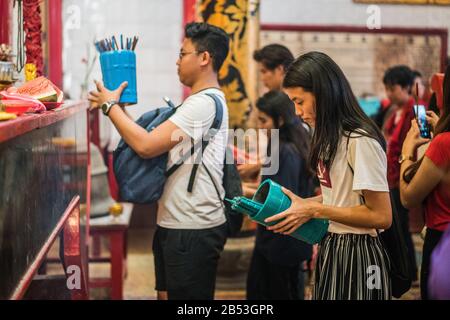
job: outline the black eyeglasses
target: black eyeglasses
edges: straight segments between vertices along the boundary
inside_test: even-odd
[[[207,51],[204,50],[202,51],[198,51],[184,52],[180,51],[179,53],[179,57],[180,61],[184,56],[191,54],[195,54],[193,53],[197,54],[202,53]]]

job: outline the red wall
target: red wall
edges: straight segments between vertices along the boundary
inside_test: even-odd
[[[12,13],[12,0],[0,0],[0,43],[5,43],[10,44],[11,34],[10,25]]]
[[[62,0],[48,0],[48,25],[49,61],[48,77],[55,85],[62,89],[63,87],[62,53],[62,46],[63,40],[62,31],[63,27],[62,20]]]

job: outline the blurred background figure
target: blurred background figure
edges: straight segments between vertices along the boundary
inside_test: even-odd
[[[399,65],[388,69],[384,75],[383,82],[385,86],[386,94],[391,103],[391,114],[387,120],[384,128],[384,132],[388,145],[387,151],[388,169],[388,178],[389,186],[403,228],[405,241],[408,248],[410,270],[413,281],[418,280],[414,245],[412,239],[409,229],[409,210],[403,206],[400,200],[399,186],[400,174],[400,166],[399,159],[404,141],[408,132],[411,127],[411,122],[414,118],[414,112],[413,108],[415,101],[412,93],[412,89],[414,82],[414,76],[412,70],[408,67],[404,65]]]
[[[296,115],[293,103],[286,94],[280,91],[270,91],[258,100],[256,105],[258,110],[258,128],[267,130],[269,142],[268,151],[272,150],[270,144],[278,144],[276,151],[279,155],[279,171],[273,175],[263,175],[259,180],[271,179],[281,185],[291,190],[301,197],[309,197],[314,195],[314,189],[312,185],[312,173],[308,168],[309,144],[309,135]],[[304,284],[301,280],[304,276],[301,269],[303,262],[311,259],[312,246],[289,236],[273,233],[261,225],[257,225],[256,240],[247,281],[247,298],[251,300],[276,300],[281,299],[288,300],[303,299]],[[270,132],[275,129],[279,131],[279,141],[272,141]],[[244,195],[251,198],[256,191],[256,188],[247,188]]]
[[[253,58],[257,63],[260,76],[260,79],[267,90],[281,90],[284,77],[287,69],[294,60],[294,56],[288,48],[279,44],[270,44],[254,52]]]

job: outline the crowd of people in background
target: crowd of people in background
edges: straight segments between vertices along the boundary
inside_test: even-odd
[[[279,130],[279,171],[271,176],[261,174],[262,162],[237,166],[243,185],[244,196],[251,197],[260,183],[269,178],[283,186],[292,203],[291,208],[265,221],[278,223],[269,227],[257,226],[255,244],[247,280],[247,299],[303,299],[305,290],[305,272],[311,260],[315,260],[313,299],[342,300],[356,299],[387,300],[392,298],[391,259],[379,235],[391,227],[394,213],[398,217],[407,251],[409,276],[413,282],[418,279],[418,270],[409,223],[412,214],[419,215],[423,212],[426,229],[420,277],[422,299],[450,297],[450,277],[447,270],[450,257],[450,67],[446,72],[441,94],[437,91],[428,102],[423,76],[404,65],[389,67],[383,78],[387,99],[382,104],[378,113],[371,120],[362,110],[343,71],[328,55],[318,52],[309,52],[296,58],[284,45],[272,44],[254,52],[254,59],[259,68],[261,81],[268,91],[256,101],[257,129]],[[207,94],[218,96],[224,107],[223,122],[218,134],[214,135],[203,156],[204,166],[198,166],[197,182],[193,191],[186,191],[194,165],[185,163],[167,181],[158,211],[158,225],[153,244],[156,274],[156,287],[159,299],[213,299],[218,260],[226,239],[226,218],[221,200],[214,191],[214,180],[221,181],[224,175],[223,159],[227,143],[228,116],[225,97],[219,86],[218,71],[227,55],[229,39],[223,30],[204,23],[188,24],[177,64],[180,81],[192,89],[192,93],[169,119],[149,133],[135,124],[117,103],[110,106],[107,114],[126,142],[140,155],[147,158],[169,151],[169,164],[176,162],[184,142],[199,141],[208,131],[214,119],[214,102]],[[330,220],[329,231],[317,247],[287,236],[301,225],[313,218]],[[421,139],[414,111],[416,102],[428,106],[427,118],[433,129],[433,139]],[[97,85],[98,92],[91,92],[90,101],[97,107],[108,101],[118,101],[124,85],[114,92]],[[377,266],[379,278],[374,289],[367,285],[367,269]],[[187,139],[170,140],[174,130],[180,130]],[[226,190],[221,187],[218,192],[222,198]],[[212,171],[213,177],[207,175],[206,166]],[[272,142],[268,133],[268,149]]]
[[[424,221],[426,228],[422,257],[420,279],[421,299],[429,299],[433,297],[429,290],[430,264],[432,253],[442,237],[450,222],[450,140],[448,132],[450,128],[449,110],[450,106],[450,67],[446,70],[445,77],[441,73],[438,88],[434,88],[436,91],[426,95],[424,81],[420,72],[412,70],[408,66],[400,65],[391,68],[386,71],[383,81],[386,88],[386,94],[390,103],[388,107],[380,111],[376,118],[378,124],[382,129],[388,144],[388,173],[389,183],[397,211],[403,227],[404,235],[408,250],[411,276],[414,281],[418,279],[414,247],[410,231],[410,219],[413,218],[417,221]],[[413,106],[417,103],[428,107],[426,118],[432,129],[433,135],[432,141],[420,137],[420,133]],[[440,295],[446,290],[439,289]],[[446,281],[443,276],[441,286]],[[450,292],[447,288],[447,297]],[[424,100],[427,95],[429,100]],[[423,144],[426,148],[420,148]]]
[[[449,225],[450,219],[450,143],[447,134],[450,122],[448,116],[450,105],[450,73],[449,68],[439,90],[432,92],[420,72],[403,65],[393,66],[386,71],[382,80],[385,87],[386,98],[382,102],[378,112],[369,120],[354,102],[353,95],[344,75],[333,80],[333,75],[341,71],[327,56],[316,53],[305,54],[294,61],[293,56],[285,46],[272,44],[254,52],[254,58],[258,64],[261,82],[270,92],[259,99],[256,105],[258,112],[258,128],[280,128],[276,118],[286,120],[274,111],[278,108],[293,109],[289,102],[280,105],[282,93],[275,94],[275,89],[287,93],[293,102],[297,115],[312,128],[309,135],[297,134],[310,143],[308,159],[315,154],[319,166],[318,173],[321,185],[321,198],[319,203],[344,207],[360,205],[376,213],[370,205],[371,191],[376,194],[384,193],[385,206],[380,209],[394,210],[400,222],[403,240],[406,245],[409,277],[415,284],[419,279],[415,248],[410,229],[410,220],[424,221],[426,228],[420,273],[421,299],[439,298],[449,293],[448,282],[450,277],[442,273],[443,258],[449,245],[442,244],[437,260],[442,259],[434,268],[441,271],[442,282],[435,281],[429,284],[432,254]],[[363,225],[377,229],[385,229],[376,226],[375,221],[360,221],[356,216],[345,221],[342,229],[335,227],[337,221],[333,220],[328,232],[332,235],[321,243],[315,275],[315,288],[314,297],[318,299],[359,299],[390,298],[389,277],[383,279],[385,294],[375,297],[364,291],[363,278],[358,288],[358,278],[345,272],[338,275],[331,270],[346,270],[354,266],[360,272],[363,265],[354,261],[354,256],[346,261],[348,252],[354,252],[362,240],[361,234],[369,235],[369,243],[363,242],[365,248],[376,248],[383,251],[379,243],[370,243],[378,235],[363,228],[357,229]],[[275,268],[263,268],[264,248],[261,243],[276,243],[278,234],[269,232],[259,225],[247,289],[248,298],[272,298],[261,288],[271,289],[269,278],[280,279],[274,275],[269,277]],[[358,154],[351,156],[358,171],[351,169],[351,186],[347,192],[342,184],[330,194],[329,188],[333,188],[333,178],[341,180],[346,178],[346,166],[339,167],[339,145],[344,140],[351,146],[355,144]],[[414,107],[417,103],[427,107],[427,119],[433,130],[433,140],[420,138]],[[292,175],[290,181],[279,179],[279,183],[301,198],[306,198],[292,183]],[[364,171],[365,190],[361,184],[356,188],[359,170]],[[364,201],[351,203],[351,197],[354,192],[361,194]],[[260,180],[255,185],[245,185],[246,195],[251,196]],[[390,258],[384,252],[377,263],[384,260],[387,271]],[[338,87],[344,97],[331,94],[333,86]],[[273,298],[290,296],[273,290]],[[357,143],[351,144],[352,133],[358,136]],[[331,148],[335,154],[331,156],[322,148]],[[324,133],[320,136],[321,131],[336,134],[334,139]],[[328,119],[335,119],[336,128],[332,128]],[[303,179],[308,179],[308,168],[304,168]],[[286,153],[280,152],[280,160],[285,162]],[[364,249],[368,257],[372,257],[374,252]],[[309,182],[309,193],[313,193],[313,184]],[[390,205],[386,199],[387,191],[392,201]],[[271,259],[279,265],[284,259]],[[253,271],[257,264],[261,268],[259,273]],[[338,244],[346,243],[339,253]],[[351,288],[347,288],[350,279],[354,280]],[[387,184],[382,180],[383,171]],[[324,119],[316,119],[320,113]],[[286,285],[293,280],[285,279]],[[245,174],[249,168],[242,168]],[[323,163],[327,158],[328,166]],[[440,286],[433,290],[432,286]],[[373,127],[374,122],[379,128]],[[416,150],[423,145],[422,150]],[[284,175],[281,169],[279,175]],[[254,285],[260,283],[260,288]]]

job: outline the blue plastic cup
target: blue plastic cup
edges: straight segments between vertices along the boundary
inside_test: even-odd
[[[128,85],[123,92],[120,98],[119,103],[125,103],[136,104],[138,100],[137,99],[136,62],[136,56],[135,52],[128,50],[123,50],[119,51],[111,51],[100,53],[100,61],[104,85],[109,90],[116,90],[123,82],[127,81]]]

